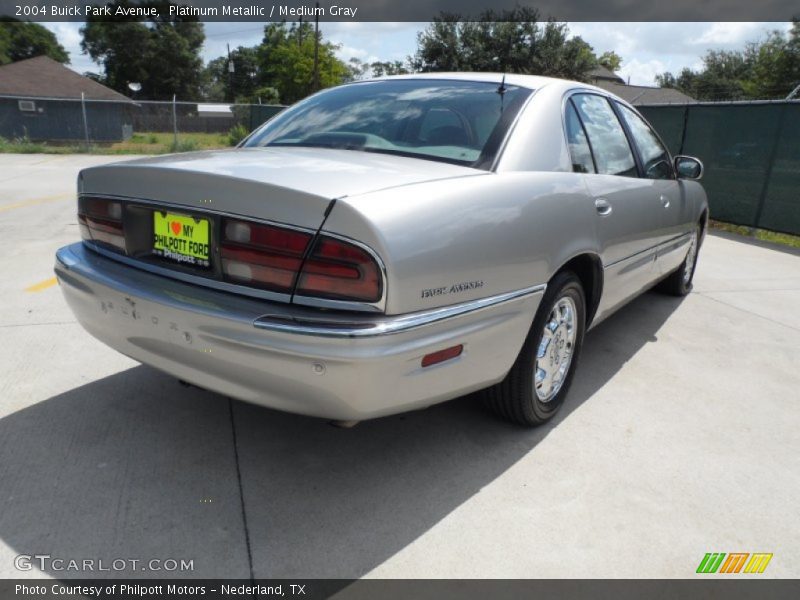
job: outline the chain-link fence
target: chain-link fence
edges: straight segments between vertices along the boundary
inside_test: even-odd
[[[245,135],[282,110],[284,106],[253,104],[228,104],[193,102],[118,101],[0,96],[0,137],[10,140],[21,140],[62,144],[109,144],[147,151],[147,146],[168,144],[178,150],[186,150],[233,145]]]
[[[711,217],[724,222],[800,235],[800,101],[765,101],[761,102],[706,103],[683,105],[654,105],[637,107],[659,132],[673,154],[688,154],[700,158],[706,167],[703,182],[709,199]]]

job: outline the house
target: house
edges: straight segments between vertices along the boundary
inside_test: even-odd
[[[587,73],[588,82],[614,94],[634,105],[669,104],[680,104],[695,103],[695,99],[673,88],[663,88],[651,86],[629,85],[617,74],[602,66],[598,66]]]
[[[25,137],[34,140],[69,141],[83,141],[86,137],[83,114],[85,110],[89,139],[96,142],[111,142],[126,139],[131,135],[132,110],[135,105],[131,99],[87,77],[82,76],[49,57],[40,56],[0,66],[0,136],[11,139]]]

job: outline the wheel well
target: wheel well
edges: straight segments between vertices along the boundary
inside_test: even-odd
[[[580,281],[584,290],[587,304],[586,325],[591,324],[598,307],[603,287],[603,273],[601,261],[598,256],[586,253],[574,257],[557,270],[554,276],[561,272],[570,271],[574,273]]]

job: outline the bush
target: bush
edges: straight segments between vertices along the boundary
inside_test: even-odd
[[[230,130],[228,134],[228,142],[230,146],[235,146],[245,138],[249,133],[248,128],[240,123],[233,126]]]
[[[189,152],[198,150],[198,145],[197,141],[191,138],[184,139],[178,139],[177,141],[173,141],[170,145],[170,152],[174,153]]]

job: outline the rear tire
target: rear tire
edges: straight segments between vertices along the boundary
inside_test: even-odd
[[[700,226],[696,225],[686,257],[679,267],[659,284],[656,289],[666,294],[677,296],[685,296],[692,290],[693,284],[693,278],[696,267],[699,249],[700,233]]]
[[[486,396],[489,407],[506,419],[525,426],[535,426],[547,422],[558,412],[569,390],[581,350],[585,328],[586,313],[584,292],[580,281],[573,272],[564,272],[556,275],[549,284],[522,349],[513,366],[503,381],[487,390]]]

